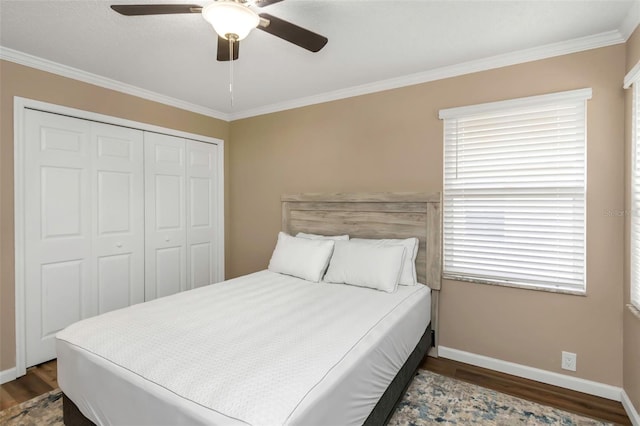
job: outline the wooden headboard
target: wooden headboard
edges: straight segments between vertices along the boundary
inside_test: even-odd
[[[329,235],[349,234],[352,238],[396,238],[400,239],[417,237],[420,243],[416,261],[418,282],[425,284],[434,290],[439,290],[441,286],[441,193],[408,193],[312,193],[282,195],[282,230],[292,235],[301,232]]]

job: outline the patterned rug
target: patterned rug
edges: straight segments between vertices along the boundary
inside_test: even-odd
[[[451,424],[466,425],[470,424],[487,425],[578,425],[582,426],[601,425],[611,425],[611,423],[602,422],[505,394],[420,369],[418,374],[414,379],[390,421],[388,426],[415,426],[437,424]]]
[[[420,370],[396,410],[388,426],[414,426],[438,424],[449,424],[466,425],[470,424],[489,425],[576,425],[583,426],[611,424],[594,420],[497,392],[471,384],[426,371]],[[0,425],[13,426],[63,426],[62,417],[62,399],[60,389],[50,392],[0,412]]]
[[[62,412],[62,394],[59,388],[0,412],[0,425],[13,426],[43,426],[47,425],[64,426]]]

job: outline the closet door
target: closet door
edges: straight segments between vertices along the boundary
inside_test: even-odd
[[[54,114],[28,110],[25,117],[25,231],[25,317],[26,365],[30,366],[55,358],[55,333],[77,320],[144,301],[144,229],[142,132]]]
[[[211,284],[216,282],[218,266],[217,240],[215,235],[217,220],[217,190],[218,186],[217,177],[217,145],[189,140],[186,141],[187,157],[187,261],[188,266],[187,285],[189,289]]]
[[[186,155],[185,141],[180,138],[154,133],[144,132],[145,163],[145,301],[169,295],[186,289],[186,206],[185,183],[186,169],[185,165]]]
[[[25,116],[25,284],[25,321],[26,365],[30,366],[55,358],[55,333],[76,321],[97,314],[93,297],[95,292],[91,271],[91,214],[90,179],[92,151],[90,122],[27,109]]]
[[[92,191],[92,209],[94,216],[93,242],[94,276],[97,292],[96,297],[98,314],[121,308],[144,301],[144,244],[143,131],[99,123],[92,123],[92,144],[95,148],[95,158]]]
[[[219,276],[217,239],[218,213],[218,146],[175,137],[32,110],[26,110],[22,156],[24,191],[24,239],[18,247],[24,247],[24,252],[16,252],[24,261],[25,362],[30,366],[55,358],[55,333],[76,321],[116,309],[215,282]]]

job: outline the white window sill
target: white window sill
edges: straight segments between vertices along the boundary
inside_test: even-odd
[[[640,319],[640,310],[639,310],[632,304],[628,304],[627,306],[632,313],[636,318]]]
[[[502,282],[477,279],[473,278],[468,278],[457,276],[449,276],[443,273],[443,278],[446,279],[456,281],[468,282],[480,284],[489,285],[522,289],[529,290],[563,294],[581,296],[586,296],[586,290],[579,290],[560,287],[555,287],[539,286],[522,284]]]

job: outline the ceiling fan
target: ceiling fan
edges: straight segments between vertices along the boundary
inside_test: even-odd
[[[251,6],[264,7],[284,0],[218,0],[204,7],[192,4],[154,4],[132,5],[112,5],[111,8],[122,15],[131,16],[194,13],[202,13],[203,17],[211,24],[218,35],[217,60],[222,61],[237,60],[239,52],[239,41],[245,38],[254,27],[313,52],[317,52],[325,46],[328,38],[266,13],[256,13]]]

